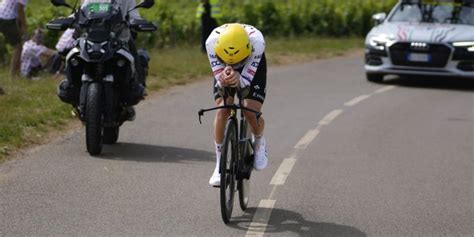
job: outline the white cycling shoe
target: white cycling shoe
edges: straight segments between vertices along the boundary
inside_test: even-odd
[[[221,176],[219,172],[219,167],[216,167],[212,175],[209,180],[209,184],[214,187],[219,187],[220,185],[220,180]]]
[[[266,147],[266,142],[264,137],[262,137],[259,142],[259,144],[255,144],[254,159],[254,168],[255,170],[260,171],[266,168],[268,163],[268,155]]]

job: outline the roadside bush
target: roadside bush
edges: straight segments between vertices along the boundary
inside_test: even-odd
[[[239,22],[253,25],[262,30],[265,35],[282,36],[316,35],[341,37],[352,36],[362,36],[367,33],[372,25],[371,15],[378,12],[388,12],[398,0],[272,0],[221,0],[223,16],[218,23],[233,22]],[[200,38],[200,21],[194,16],[199,0],[178,0],[172,1],[156,0],[156,5],[151,9],[141,11],[142,16],[154,22],[159,27],[158,32],[151,34],[140,34],[139,43],[144,46],[158,48],[176,45],[182,43],[197,43]],[[48,0],[36,0],[30,2],[27,12],[30,31],[39,26],[44,26],[46,22],[55,17],[69,15],[68,9],[63,8],[56,8],[51,5]],[[59,33],[49,32],[46,35],[46,42],[48,46],[54,46]]]

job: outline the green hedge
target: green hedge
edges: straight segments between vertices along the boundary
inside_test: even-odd
[[[388,12],[398,0],[221,0],[223,16],[218,23],[233,22],[240,22],[253,25],[262,30],[265,35],[280,36],[333,36],[337,37],[356,36],[361,36],[367,33],[372,25],[371,15],[378,12]],[[197,43],[200,38],[200,23],[194,16],[199,0],[155,0],[156,4],[152,9],[141,10],[142,16],[156,23],[159,27],[158,33],[150,34],[141,34],[139,40],[142,46],[162,48],[185,42],[190,43]],[[56,8],[51,5],[49,0],[35,0],[30,2],[27,11],[28,21],[30,32],[33,28],[44,26],[46,22],[55,17],[68,15],[68,10],[64,8]],[[53,47],[58,37],[57,32],[46,32],[46,45]],[[0,37],[0,55],[4,55],[6,50]],[[73,0],[67,1],[73,4]]]
[[[344,36],[364,36],[372,26],[371,16],[378,12],[388,12],[398,0],[243,0],[221,0],[223,16],[219,21],[220,24],[228,22],[239,22],[253,25],[260,29],[265,35],[282,36],[318,35],[339,37]],[[199,40],[199,21],[195,17],[195,11],[198,1],[180,0],[169,3],[171,1],[159,0],[153,9],[141,11],[145,17],[152,20],[159,25],[159,32],[151,39],[146,37],[146,42],[153,45],[162,46],[171,45],[181,41],[192,42]]]

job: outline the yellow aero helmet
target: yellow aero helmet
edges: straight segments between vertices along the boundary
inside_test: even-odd
[[[217,55],[224,63],[232,65],[241,62],[251,54],[252,48],[250,44],[249,37],[247,32],[244,27],[239,24],[229,24],[221,33],[217,40],[215,47],[215,51]]]

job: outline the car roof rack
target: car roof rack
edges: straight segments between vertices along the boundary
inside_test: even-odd
[[[466,6],[474,7],[474,0],[462,0],[463,5]]]
[[[443,2],[447,3],[452,2],[456,3],[460,3],[463,5],[474,5],[474,0],[400,0],[403,5],[411,4],[415,4],[432,3],[443,3]]]
[[[411,5],[416,4],[421,8],[423,4],[429,4],[427,3],[436,4],[450,3],[454,3],[459,7],[466,6],[470,7],[474,7],[474,0],[400,0],[401,4],[402,11],[405,5]]]
[[[401,9],[403,12],[405,5],[409,5],[418,4],[421,9],[421,1],[419,0],[400,0],[401,2]]]
[[[435,7],[440,5],[447,4],[454,4],[454,8],[452,14],[452,20],[455,21],[458,17],[462,7],[474,7],[474,0],[400,0],[401,4],[400,7],[403,12],[405,6],[408,5],[412,5],[417,4],[423,15],[423,19],[426,21],[430,21],[432,19],[432,15]]]

